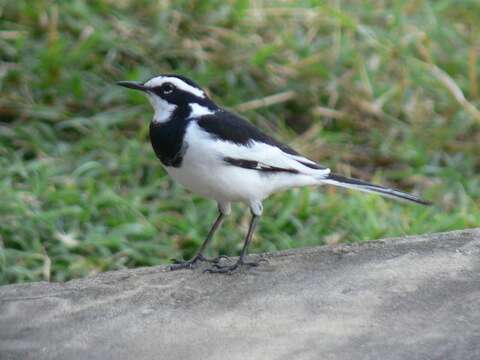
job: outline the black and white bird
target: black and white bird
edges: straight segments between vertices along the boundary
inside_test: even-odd
[[[225,216],[231,212],[231,203],[237,201],[246,203],[251,211],[252,217],[240,256],[234,265],[221,265],[217,262],[208,272],[231,272],[240,266],[257,264],[245,261],[248,247],[258,220],[262,213],[262,201],[272,193],[296,187],[328,184],[410,201],[424,205],[429,203],[418,197],[396,190],[335,174],[328,169],[303,156],[288,146],[267,135],[239,116],[220,107],[213,102],[202,88],[184,76],[165,74],[153,78],[145,82],[120,81],[117,85],[145,92],[154,110],[154,115],[150,125],[150,140],[156,154],[169,174],[188,189],[205,197],[213,199],[218,203],[219,215],[198,252],[192,259],[171,265],[171,269],[192,268],[199,262],[208,260],[203,256],[204,250],[221,224]]]

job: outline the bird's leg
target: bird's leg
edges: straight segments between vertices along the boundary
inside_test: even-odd
[[[259,215],[252,213],[252,217],[242,250],[240,256],[238,260],[235,264],[231,265],[226,265],[214,264],[212,268],[204,270],[205,272],[214,273],[231,273],[239,267],[244,266],[249,266],[251,267],[258,266],[259,262],[246,262],[245,257],[247,253],[248,247],[252,239],[255,228],[259,219]]]
[[[214,234],[218,229],[221,225],[225,216],[225,211],[222,211],[222,207],[219,207],[219,214],[216,220],[210,230],[206,238],[202,244],[196,255],[191,259],[187,261],[183,261],[173,260],[176,262],[170,266],[170,270],[175,270],[188,268],[193,269],[198,262],[203,262],[207,261],[217,264],[222,257],[223,256],[213,259],[207,259],[203,256],[203,252],[204,252],[207,246],[213,237]]]

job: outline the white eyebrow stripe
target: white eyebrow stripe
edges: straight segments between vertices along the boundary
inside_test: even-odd
[[[176,87],[181,90],[189,92],[198,97],[205,98],[205,94],[203,90],[199,89],[188,84],[182,80],[175,77],[159,76],[152,79],[145,83],[145,86],[150,87],[154,87],[159,86],[167,82],[172,83]]]

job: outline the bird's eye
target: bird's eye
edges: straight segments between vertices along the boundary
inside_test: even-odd
[[[171,83],[167,83],[162,86],[162,93],[165,94],[169,94],[173,92],[174,88],[174,87]]]

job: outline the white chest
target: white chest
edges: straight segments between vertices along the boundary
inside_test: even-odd
[[[187,129],[184,140],[187,144],[187,149],[182,162],[181,166],[177,168],[171,167],[166,168],[169,174],[177,181],[190,190],[201,195],[220,201],[246,201],[263,198],[267,195],[265,185],[265,178],[253,171],[229,165],[223,160],[225,156],[220,141],[213,138],[208,134],[202,131],[194,121]]]

